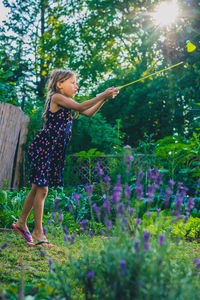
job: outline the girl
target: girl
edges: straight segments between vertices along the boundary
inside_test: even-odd
[[[34,246],[42,245],[46,247],[56,247],[49,243],[43,231],[42,222],[44,202],[48,192],[48,187],[57,186],[64,186],[63,177],[63,173],[67,146],[70,141],[72,132],[72,120],[73,122],[72,110],[88,117],[92,117],[108,99],[113,98],[118,94],[119,89],[114,87],[106,89],[103,93],[99,94],[93,99],[80,103],[73,100],[78,88],[76,81],[76,74],[72,71],[60,69],[53,72],[50,78],[48,87],[49,91],[45,104],[42,118],[43,130],[39,132],[33,140],[28,149],[28,156],[30,163],[31,170],[28,183],[32,183],[31,190],[25,200],[21,215],[16,223],[12,223],[12,227],[18,232],[27,240],[27,245]],[[29,231],[26,222],[33,207],[34,213],[34,229],[32,235]],[[36,245],[33,240],[37,241]]]

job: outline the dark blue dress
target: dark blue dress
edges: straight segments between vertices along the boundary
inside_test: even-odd
[[[28,182],[36,184],[40,186],[64,186],[63,173],[64,168],[65,164],[65,159],[67,146],[70,141],[72,132],[72,123],[73,117],[70,109],[63,107],[56,112],[50,112],[50,107],[51,99],[50,99],[47,110],[46,121],[45,128],[37,134],[31,143],[28,149],[28,156],[31,168],[30,175]]]

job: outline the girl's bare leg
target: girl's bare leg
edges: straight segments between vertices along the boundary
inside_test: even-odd
[[[34,220],[35,220],[33,233],[32,234],[33,238],[39,242],[42,241],[47,241],[47,239],[44,234],[43,232],[42,221],[44,206],[44,202],[46,197],[48,193],[48,188],[47,186],[39,187],[38,185],[37,189],[33,205],[34,215]]]
[[[37,189],[37,185],[36,184],[32,184],[32,186],[31,190],[27,196],[24,202],[23,208],[20,216],[17,222],[16,221],[16,226],[24,230],[28,231],[27,223],[27,219],[33,207],[33,205]]]

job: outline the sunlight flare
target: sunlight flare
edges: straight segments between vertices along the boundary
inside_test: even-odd
[[[167,2],[163,2],[158,5],[156,9],[151,15],[155,24],[159,26],[164,26],[171,25],[176,19],[179,13],[179,8],[177,2],[174,0],[175,1]]]

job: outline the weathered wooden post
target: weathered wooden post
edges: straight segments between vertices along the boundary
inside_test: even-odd
[[[7,183],[7,187],[17,189],[24,184],[25,170],[24,166],[25,160],[25,154],[23,148],[24,143],[25,145],[28,128],[30,118],[24,114],[24,112],[19,108],[11,104],[0,102],[0,188],[2,188],[6,179]]]

